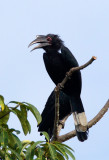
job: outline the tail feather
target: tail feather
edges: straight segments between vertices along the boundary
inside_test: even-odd
[[[83,142],[88,139],[88,130],[84,132],[78,132],[76,129],[76,134],[78,138],[79,141]]]
[[[82,102],[80,98],[81,97],[70,97],[71,111],[72,109],[74,121],[76,133],[78,140],[82,142],[88,139],[88,131],[87,120],[83,106]]]

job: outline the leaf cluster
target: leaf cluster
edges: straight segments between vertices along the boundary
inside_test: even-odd
[[[41,118],[42,119],[40,114],[36,107],[28,103],[24,102],[11,101],[8,105],[5,104],[4,101],[4,97],[0,95],[0,158],[4,160],[48,160],[46,159],[53,160],[68,160],[69,158],[69,156],[74,160],[75,158],[72,152],[74,151],[68,146],[64,144],[57,142],[54,141],[50,142],[50,140],[49,136],[46,132],[42,132],[46,140],[47,141],[37,141],[37,142],[25,140],[21,142],[17,135],[21,132],[13,128],[9,128],[9,127],[7,124],[8,121],[10,117],[11,113],[14,113],[18,118],[21,124],[23,132],[26,136],[29,133],[31,133],[31,127],[30,123],[28,119],[28,112],[31,111],[31,112],[35,118],[38,124],[41,122]],[[12,104],[16,105],[13,107],[11,107],[7,106]]]

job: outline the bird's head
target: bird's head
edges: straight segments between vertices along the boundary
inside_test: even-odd
[[[39,48],[42,48],[47,51],[50,50],[57,50],[58,51],[61,47],[63,43],[63,42],[59,37],[58,35],[52,34],[47,34],[46,36],[42,35],[40,35],[36,36],[36,39],[29,44],[29,47],[34,44],[39,44],[30,51],[32,51]]]

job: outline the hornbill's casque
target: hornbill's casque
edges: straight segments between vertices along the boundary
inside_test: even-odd
[[[46,51],[45,52],[43,55],[43,57],[46,69],[53,82],[57,85],[59,83],[63,80],[67,72],[73,67],[78,67],[78,62],[68,48],[64,46],[63,42],[59,37],[58,35],[51,34],[45,35],[47,36],[41,35],[37,36],[35,40],[30,43],[29,46],[38,43],[38,45],[32,49],[32,51],[38,48],[42,48]],[[81,75],[80,71],[77,71],[73,73],[71,77],[66,83],[62,91],[68,96],[69,102],[71,109],[71,111],[73,114],[75,126],[76,131],[78,139],[81,141],[83,141],[87,139],[88,131],[87,125],[87,121],[85,113],[82,102],[80,97],[81,91]],[[80,134],[81,136],[83,138],[80,138]],[[66,109],[66,104],[65,107]]]

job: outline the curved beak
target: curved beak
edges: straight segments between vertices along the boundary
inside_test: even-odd
[[[47,37],[43,35],[39,35],[35,37],[37,38],[31,42],[28,47],[32,46],[31,45],[39,43],[38,45],[31,50],[32,51],[39,48],[43,48],[43,47],[51,45],[46,38]]]

